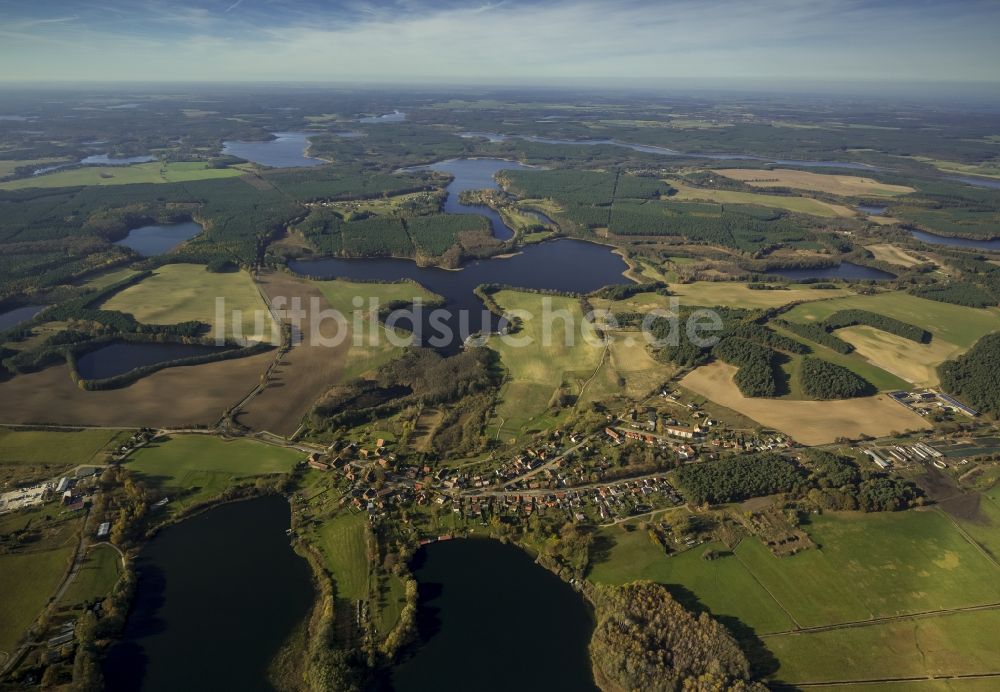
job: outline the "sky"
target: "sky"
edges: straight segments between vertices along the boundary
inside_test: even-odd
[[[789,82],[1000,82],[1000,0],[579,0],[460,2],[453,0],[381,0],[376,2],[293,0],[0,0],[0,81],[34,83],[76,81],[195,81],[507,84],[650,84],[678,79]]]

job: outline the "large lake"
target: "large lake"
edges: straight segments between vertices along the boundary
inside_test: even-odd
[[[420,343],[447,351],[455,351],[468,335],[483,331],[497,331],[500,319],[489,312],[474,293],[475,287],[487,283],[505,284],[520,288],[586,293],[607,285],[631,283],[622,275],[628,264],[607,246],[571,239],[559,239],[524,247],[520,253],[509,257],[497,257],[473,262],[456,271],[416,265],[413,261],[402,259],[349,259],[291,260],[288,265],[294,272],[321,279],[341,278],[366,281],[393,282],[402,279],[412,279],[448,301],[442,316],[449,335],[431,323],[430,310],[424,310],[417,322],[403,321],[399,326],[412,327]]]
[[[79,356],[77,360],[77,369],[81,377],[88,380],[104,379],[127,373],[137,368],[187,358],[211,354],[228,348],[213,345],[169,343],[131,342],[113,342],[107,345]]]
[[[153,256],[163,254],[173,249],[181,243],[197,235],[203,231],[203,226],[193,221],[174,224],[150,225],[131,230],[126,237],[114,244],[131,248],[143,256]]]
[[[978,240],[963,238],[942,236],[922,231],[914,230],[909,232],[916,239],[929,244],[954,246],[990,250],[1000,250],[1000,239],[982,240]]]
[[[0,332],[10,329],[32,318],[47,306],[43,305],[28,305],[19,307],[0,313]]]
[[[777,275],[793,280],[830,279],[857,280],[890,280],[896,278],[894,274],[877,269],[848,262],[844,262],[832,267],[789,269],[775,269],[767,273]]]
[[[309,146],[308,133],[298,132],[280,132],[274,133],[275,139],[264,141],[224,141],[222,153],[238,157],[258,164],[275,168],[316,166],[323,165],[326,161],[306,156],[306,152]]]
[[[534,563],[523,550],[488,539],[461,539],[431,544],[417,553],[414,573],[419,585],[418,620],[421,643],[410,656],[394,667],[384,688],[400,692],[467,692],[474,689],[478,692],[550,692],[554,690],[595,691],[587,647],[594,624],[583,598],[557,577]]]
[[[135,562],[139,582],[122,641],[111,648],[103,666],[108,689],[174,692],[181,690],[272,690],[266,679],[267,666],[299,622],[306,616],[315,596],[308,563],[293,552],[285,533],[290,524],[290,507],[282,497],[272,496],[219,506],[161,531],[142,551]]]
[[[493,236],[504,241],[514,236],[514,231],[507,226],[497,212],[487,206],[462,204],[459,200],[460,193],[467,190],[500,189],[495,177],[496,173],[502,170],[513,170],[530,168],[517,162],[499,159],[484,158],[482,159],[457,159],[440,162],[422,167],[454,176],[453,180],[446,189],[447,195],[443,210],[448,213],[463,214],[473,214],[486,217],[490,222]]]

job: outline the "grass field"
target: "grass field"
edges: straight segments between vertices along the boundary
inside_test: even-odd
[[[848,207],[806,197],[785,196],[729,190],[693,188],[672,180],[669,184],[678,191],[669,199],[684,200],[698,200],[715,202],[721,204],[743,204],[756,205],[829,218],[840,217],[852,217],[857,215],[856,211]]]
[[[682,385],[697,394],[746,416],[765,426],[784,432],[803,445],[829,444],[840,437],[856,439],[863,435],[883,437],[895,432],[928,428],[930,423],[884,395],[841,401],[801,401],[785,399],[748,398],[743,396],[732,380],[737,368],[717,361],[696,369],[681,380]]]
[[[377,613],[378,632],[383,636],[387,635],[397,624],[405,603],[405,590],[402,580],[393,574],[383,578],[381,583]]]
[[[107,446],[110,441],[118,435],[120,431],[109,429],[84,429],[66,432],[45,430],[18,430],[0,427],[0,463],[13,463],[79,465],[91,462],[105,463],[98,453]]]
[[[979,309],[928,300],[900,292],[888,292],[872,296],[853,295],[848,297],[796,306],[784,316],[790,321],[806,322],[822,320],[839,310],[857,308],[892,317],[927,329],[935,337],[965,349],[969,348],[984,335],[1000,328],[1000,308]]]
[[[74,606],[102,598],[110,593],[122,572],[121,557],[113,547],[106,545],[97,545],[89,548],[85,561],[64,594],[61,603],[65,605]]]
[[[292,449],[272,446],[244,439],[226,441],[214,436],[193,434],[189,435],[176,435],[138,450],[130,457],[125,467],[149,483],[164,490],[184,493],[179,497],[173,497],[169,507],[175,511],[218,495],[236,480],[252,476],[286,472],[305,457],[302,452]]]
[[[69,568],[76,544],[75,532],[80,523],[78,518],[72,517],[43,529],[43,538],[18,552],[0,555],[0,663],[14,650],[19,639],[38,616],[58,587]],[[42,516],[53,511],[53,506],[3,517],[3,532],[46,523]]]
[[[587,383],[580,396],[580,402],[599,401],[618,395],[633,399],[641,399],[664,385],[676,371],[674,367],[653,358],[646,346],[646,342],[639,333],[626,333],[613,334],[608,347],[608,353],[592,380]]]
[[[797,683],[980,674],[997,672],[1000,668],[1000,641],[996,634],[1000,629],[1000,609],[958,613],[868,625],[863,627],[768,637],[764,638],[765,644],[781,663],[775,677],[783,682]],[[907,682],[897,689],[930,690],[922,686],[909,687]],[[996,689],[996,679],[980,689]],[[860,689],[852,686],[848,690]]]
[[[496,413],[500,439],[519,437],[537,426],[548,413],[550,402],[560,388],[573,395],[579,394],[582,386],[594,375],[602,361],[605,350],[591,324],[583,320],[578,299],[505,290],[493,295],[498,304],[508,311],[526,311],[535,317],[524,321],[522,330],[512,337],[519,343],[509,343],[500,338],[491,338],[488,345],[498,352],[509,373],[509,380],[503,387]],[[566,321],[558,318],[557,311],[567,311],[573,330],[572,340],[564,337]],[[552,319],[549,323],[550,331],[546,331],[546,320],[544,303],[550,299]]]
[[[915,156],[911,158],[931,165],[940,170],[948,173],[986,177],[993,178],[1000,178],[1000,170],[994,162],[992,165],[986,164],[982,165],[970,164],[965,164],[919,156]]]
[[[982,555],[941,512],[930,510],[871,514],[844,513],[815,516],[804,527],[820,548],[776,559],[757,538],[745,538],[732,554],[721,544],[709,544],[669,557],[639,529],[627,534],[620,526],[601,528],[595,543],[595,558],[587,577],[594,582],[619,584],[646,578],[667,585],[678,599],[690,607],[703,607],[732,627],[731,617],[753,630],[780,665],[771,678],[788,683],[897,678],[931,675],[963,675],[1000,671],[1000,609],[947,614],[939,611],[1000,603],[999,568]],[[824,627],[847,623],[851,626],[798,633],[798,627]],[[710,562],[700,557],[707,547],[722,554]],[[911,689],[888,686],[871,690]],[[879,621],[897,616],[908,619]],[[908,618],[921,612],[932,615]]]
[[[100,307],[132,314],[139,322],[157,324],[172,324],[189,320],[196,320],[212,325],[212,336],[234,336],[234,323],[243,337],[261,341],[272,341],[271,317],[252,278],[245,272],[214,273],[197,264],[168,264],[156,269],[152,276],[119,292]],[[225,297],[224,309],[225,325],[216,324],[216,297]],[[241,313],[237,321],[235,313],[238,309]]]
[[[844,196],[861,196],[888,197],[906,194],[915,191],[912,187],[882,183],[872,179],[858,176],[822,174],[788,169],[720,169],[713,172],[729,178],[742,181],[754,187],[780,187],[821,192]]]
[[[7,177],[13,175],[18,168],[29,165],[41,166],[62,163],[67,163],[71,159],[61,158],[44,158],[42,159],[14,160],[0,160],[0,178]]]
[[[921,262],[920,260],[900,248],[888,243],[883,243],[866,246],[867,250],[871,251],[874,256],[878,260],[905,267],[915,266]]]
[[[740,561],[720,543],[702,546],[668,558],[661,547],[654,545],[644,531],[624,532],[620,526],[601,528],[597,543],[611,545],[607,559],[591,566],[588,579],[598,583],[623,584],[640,578],[670,585],[675,596],[690,607],[696,603],[720,618],[736,618],[759,634],[791,630],[795,625]],[[703,560],[700,555],[708,548],[721,552],[724,556],[710,562]]]
[[[0,183],[0,190],[12,190],[28,188],[44,188],[97,185],[115,185],[145,183],[166,183],[237,177],[243,174],[241,170],[233,168],[212,169],[202,162],[151,162],[122,166],[89,166]]]
[[[89,277],[82,281],[83,286],[97,290],[102,290],[137,273],[137,270],[127,267],[123,268],[118,268],[96,274]]]
[[[352,600],[362,600],[368,597],[368,557],[366,534],[367,530],[366,515],[362,513],[354,514],[346,512],[325,521],[317,530],[320,549],[335,580],[337,597]]]

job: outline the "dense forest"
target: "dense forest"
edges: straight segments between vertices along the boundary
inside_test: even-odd
[[[942,388],[979,411],[1000,417],[1000,337],[1000,333],[993,333],[983,337],[966,353],[955,360],[945,362],[939,368]]]
[[[753,497],[793,491],[806,483],[806,478],[802,469],[793,461],[775,453],[737,455],[706,463],[682,466],[676,473],[676,479],[684,495],[696,504],[715,504],[740,501]]]
[[[875,387],[865,379],[844,367],[819,358],[807,357],[802,360],[800,372],[800,382],[804,393],[815,399],[844,399],[871,395],[875,393]]]
[[[591,658],[598,672],[611,683],[611,689],[671,692],[678,690],[765,690],[764,686],[750,681],[750,664],[734,638],[722,625],[703,612],[696,616],[677,603],[663,585],[642,581],[620,586],[600,586],[592,594],[598,619],[590,645]]]

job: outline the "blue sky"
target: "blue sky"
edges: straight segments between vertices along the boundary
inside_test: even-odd
[[[0,81],[131,80],[187,80],[508,83],[653,83],[678,79],[754,81],[1000,81],[1000,0],[931,1],[811,0],[627,0],[616,2],[554,0],[543,2],[508,0],[482,3],[447,0],[389,0],[378,2],[287,0],[0,0]]]

